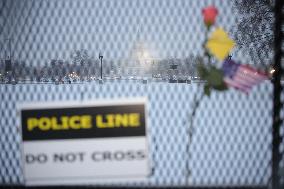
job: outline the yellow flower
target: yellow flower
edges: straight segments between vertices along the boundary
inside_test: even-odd
[[[210,51],[210,53],[214,55],[217,59],[221,61],[225,59],[229,54],[229,53],[235,45],[235,43],[222,28],[219,28],[214,31],[209,39],[206,44],[206,48]]]

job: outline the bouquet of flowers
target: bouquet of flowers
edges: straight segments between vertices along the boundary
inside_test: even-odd
[[[212,90],[224,91],[231,87],[235,88],[243,92],[248,93],[253,86],[259,83],[268,78],[268,74],[264,72],[258,70],[248,65],[239,64],[232,60],[231,56],[229,55],[231,51],[235,46],[235,42],[231,39],[226,31],[220,27],[215,27],[216,20],[218,13],[217,7],[212,6],[208,6],[202,10],[203,17],[206,28],[206,38],[203,45],[204,51],[204,57],[197,59],[199,60],[198,69],[198,73],[201,79],[206,81],[206,84],[204,86],[204,93],[208,96],[210,95]]]

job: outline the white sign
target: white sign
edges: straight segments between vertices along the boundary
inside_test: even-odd
[[[145,179],[149,173],[149,163],[147,147],[146,126],[146,115],[145,113],[146,99],[134,99],[128,100],[98,102],[94,102],[86,104],[71,103],[65,104],[59,103],[31,105],[23,105],[20,110],[21,114],[23,149],[23,160],[25,180],[27,185],[63,185],[76,184],[85,185],[102,183],[128,181]]]

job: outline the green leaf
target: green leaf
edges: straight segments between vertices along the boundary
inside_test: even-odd
[[[222,84],[217,86],[213,86],[214,89],[220,91],[224,91],[228,89],[227,84],[226,86],[225,82],[222,82]]]
[[[212,88],[213,89],[220,91],[224,91],[228,89],[223,79],[224,79],[224,75],[222,70],[217,68],[214,66],[213,65],[207,66],[204,64],[202,59],[199,59],[197,67],[198,73],[201,79],[208,81],[204,87],[204,93],[208,96],[210,96]]]
[[[219,86],[223,84],[223,74],[222,70],[220,70],[212,66],[211,65],[208,73],[207,80],[210,86],[215,87],[215,86]]]
[[[208,71],[203,63],[199,63],[197,66],[197,69],[199,77],[201,77],[201,79],[207,80],[208,72]]]
[[[206,84],[204,87],[204,91],[205,95],[210,96],[211,92],[211,90],[210,86]]]

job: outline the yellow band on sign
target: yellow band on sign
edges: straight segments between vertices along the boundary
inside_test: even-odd
[[[104,116],[102,115],[97,115],[96,118],[96,124],[98,128],[110,128],[129,127],[139,127],[140,125],[140,114],[136,113],[131,113],[127,114],[108,114]]]
[[[37,128],[42,131],[55,130],[59,130],[78,129],[88,129],[92,127],[92,117],[89,115],[83,115],[77,116],[79,115],[76,115],[72,116],[63,116],[58,119],[57,117],[53,117],[49,118],[50,117],[32,118],[28,118],[27,123],[28,131],[31,131]]]
[[[58,130],[71,130],[86,129],[90,129],[93,127],[92,116],[90,115],[75,115],[71,116],[67,116],[55,117],[27,118],[27,130],[30,131],[37,129],[41,131]],[[106,114],[102,115],[100,114],[95,117],[96,121],[95,123],[97,128],[101,129],[108,128],[120,128],[133,127],[137,127],[141,126],[140,119],[140,113],[126,113],[124,114]]]

